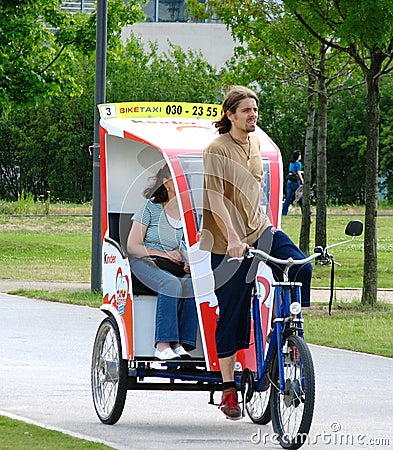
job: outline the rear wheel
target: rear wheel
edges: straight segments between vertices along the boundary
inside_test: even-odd
[[[97,332],[94,344],[93,351],[91,371],[91,380],[93,401],[96,412],[100,420],[106,424],[115,424],[120,418],[123,411],[127,393],[127,387],[128,365],[127,360],[122,360],[122,351],[119,331],[117,323],[113,317],[108,317],[102,321]]]
[[[269,423],[271,419],[270,406],[269,399],[270,401],[270,383],[264,386],[264,388],[261,392],[256,390],[256,384],[253,371],[252,373],[249,369],[245,369],[242,378],[242,388],[243,400],[245,403],[246,410],[248,415],[253,422],[259,424],[265,424]]]
[[[283,350],[284,378],[285,386],[283,391],[280,391],[279,384],[278,353],[275,359],[272,374],[271,413],[274,430],[277,434],[280,445],[284,448],[297,449],[305,443],[311,424],[313,415],[315,398],[315,380],[314,369],[311,354],[307,345],[304,340],[297,336],[290,336],[284,341]]]

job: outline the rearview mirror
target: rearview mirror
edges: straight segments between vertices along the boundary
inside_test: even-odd
[[[351,220],[347,225],[345,230],[345,234],[351,236],[359,236],[362,234],[363,230],[363,224],[361,221],[357,220]]]

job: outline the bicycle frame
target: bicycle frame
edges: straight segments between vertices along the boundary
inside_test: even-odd
[[[300,311],[296,316],[298,317],[292,317],[290,310],[291,299],[290,288],[295,287],[295,301],[300,304],[300,291],[301,283],[284,281],[282,282],[273,283],[274,291],[274,302],[272,306],[276,311],[276,318],[273,320],[274,326],[266,356],[264,350],[261,321],[261,316],[259,304],[260,302],[259,295],[255,293],[252,300],[256,352],[257,368],[257,390],[261,390],[267,375],[267,370],[271,362],[276,350],[279,354],[280,389],[284,389],[284,379],[283,375],[284,371],[282,353],[284,323],[296,324],[296,327],[291,328],[303,339],[302,315]]]
[[[284,326],[286,323],[290,324],[292,331],[301,338],[304,339],[303,328],[303,321],[301,311],[301,289],[302,284],[298,282],[291,282],[289,279],[289,269],[294,265],[300,265],[308,263],[316,259],[322,264],[326,264],[332,261],[332,255],[328,254],[328,250],[334,247],[346,244],[353,241],[355,237],[361,235],[364,227],[360,221],[350,221],[346,227],[345,234],[351,236],[350,239],[333,244],[325,248],[317,247],[312,255],[302,260],[293,260],[291,257],[286,260],[282,260],[275,258],[260,250],[250,249],[244,257],[252,257],[256,255],[262,260],[285,265],[283,273],[283,281],[271,283],[274,288],[274,299],[272,308],[275,308],[276,316],[273,321],[274,326],[266,356],[264,351],[261,316],[260,309],[260,300],[256,288],[253,296],[252,303],[254,326],[256,352],[257,370],[257,381],[256,390],[260,391],[268,374],[268,369],[276,350],[278,354],[279,380],[279,389],[283,391],[285,382],[284,377],[283,348],[283,338]],[[291,310],[291,304],[297,303],[299,307],[295,315]],[[291,299],[291,289],[294,288],[294,295]]]

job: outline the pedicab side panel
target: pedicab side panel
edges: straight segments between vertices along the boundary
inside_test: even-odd
[[[117,204],[120,196],[113,193],[115,184],[124,182],[120,176],[116,178],[117,172],[113,167],[121,168],[121,160],[113,163],[113,154],[119,144],[114,137],[121,138],[121,142],[142,143],[152,149],[152,143],[147,139],[116,127],[113,121],[109,125],[102,123],[102,130],[101,134],[103,143],[101,147],[102,177],[102,204],[103,266],[103,278],[104,302],[102,309],[115,317],[118,323],[122,340],[123,357],[127,359],[134,359],[136,349],[142,349],[144,356],[152,356],[154,342],[151,343],[150,354],[145,352],[146,345],[138,345],[138,340],[133,339],[137,324],[140,330],[140,324],[133,321],[135,310],[140,316],[145,311],[155,309],[155,300],[147,296],[135,298],[132,293],[132,279],[127,258],[121,257],[121,249],[115,257],[116,249],[110,239],[110,215],[121,213],[122,205]],[[178,181],[183,191],[180,196],[184,205],[184,218],[188,225],[184,228],[190,230],[195,242],[196,231],[185,182]],[[161,155],[162,149],[154,147],[161,154],[160,159],[166,158],[175,180],[177,175],[173,171],[171,159],[175,162],[176,158],[169,155],[175,154],[179,150],[168,151],[166,155]],[[154,329],[154,315],[150,314],[146,321],[147,328]],[[129,292],[123,294],[124,287],[129,288]],[[152,341],[154,332],[150,332],[150,340]],[[158,123],[158,130],[162,127],[163,123]],[[141,310],[140,304],[144,304],[145,308]],[[130,179],[135,175],[130,171]],[[188,124],[187,128],[193,127],[193,124]],[[153,130],[157,132],[152,121]],[[143,135],[142,130],[138,131]],[[143,185],[147,180],[146,176]],[[106,160],[112,158],[110,162]],[[141,187],[138,191],[143,191]]]
[[[101,309],[112,315],[116,320],[119,326],[123,359],[132,359],[134,356],[133,321],[133,303],[131,297],[131,291],[132,287],[129,262],[128,258],[117,244],[117,243],[109,238],[105,238],[103,245],[103,265],[106,282],[103,289],[104,294],[103,303]]]
[[[102,246],[103,288],[103,303],[101,309],[108,314],[114,317],[118,325],[120,335],[123,359],[132,359],[134,355],[133,328],[133,308],[131,296],[131,274],[128,259],[117,242],[110,239],[108,225],[107,169],[106,158],[107,154],[106,147],[108,132],[104,127],[100,127],[100,147],[101,205],[101,224]]]
[[[100,126],[100,181],[101,219],[101,238],[102,242],[108,227],[108,219],[107,196],[107,191],[106,168],[106,141],[107,131],[104,127]]]
[[[283,175],[283,168],[280,150],[267,134],[258,128],[257,132],[261,145],[261,155],[263,160],[269,159],[269,185],[267,186],[269,199],[267,212],[272,224],[277,228],[279,228],[281,224],[281,211],[283,191],[282,183]],[[264,178],[263,183],[267,182]]]
[[[112,158],[120,141],[122,151],[126,154],[128,144],[130,152],[138,152],[134,159],[143,159],[155,167],[159,160],[167,162],[174,178],[183,220],[183,227],[195,293],[203,352],[207,370],[220,371],[215,344],[215,331],[218,314],[217,300],[215,296],[213,278],[210,268],[210,253],[199,251],[197,214],[190,193],[189,176],[181,160],[185,157],[202,160],[203,150],[217,135],[212,122],[213,118],[177,117],[173,116],[162,118],[162,111],[167,104],[140,104],[100,105],[101,119],[101,180],[103,259],[103,282],[104,300],[102,309],[115,317],[118,323],[122,341],[123,359],[132,359],[136,356],[135,349],[141,336],[135,336],[135,313],[140,300],[133,295],[131,272],[127,256],[122,248],[111,240],[109,229],[109,216],[114,213],[122,214],[123,205],[112,206],[119,201],[113,194],[113,186],[117,183],[126,183],[124,175],[118,180],[112,180],[114,172],[108,173],[111,162],[107,158]],[[280,224],[282,164],[279,150],[263,131],[258,128],[257,132],[261,142],[261,154],[269,169],[269,178],[263,187],[266,191],[267,202],[265,206],[272,222],[276,227]],[[261,310],[266,334],[269,310],[266,306],[271,293],[263,289],[272,273],[264,267],[258,273],[258,283],[261,287]],[[253,329],[249,349],[238,352],[237,359],[242,368],[256,369]],[[135,107],[156,109],[155,117],[138,117]],[[126,197],[141,197],[139,185],[137,190],[128,189]],[[196,105],[182,104],[183,111],[198,111]],[[134,172],[128,162],[129,178],[143,176]],[[205,112],[221,107],[214,105],[202,105]],[[134,213],[136,208],[132,207],[125,208],[127,213]],[[150,326],[154,328],[154,317],[150,317]],[[154,355],[152,346],[150,356]]]

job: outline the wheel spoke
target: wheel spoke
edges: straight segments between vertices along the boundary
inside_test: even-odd
[[[120,338],[116,323],[113,318],[107,318],[101,324],[97,334],[93,352],[92,367],[92,390],[95,409],[101,421],[113,424],[119,419],[123,409],[127,390],[127,363],[121,360],[121,349]]]
[[[272,393],[272,416],[274,428],[279,437],[281,445],[286,448],[299,448],[302,444],[310,428],[313,413],[315,393],[315,388],[314,371],[310,352],[304,341],[300,338],[296,336],[289,337],[283,350],[284,368],[284,391],[275,389]],[[273,374],[273,379],[278,381],[278,362],[276,358]]]
[[[244,382],[243,388],[247,385],[247,395],[245,395],[245,389],[241,389],[243,394],[243,399],[246,403],[245,405],[247,413],[253,422],[259,424],[267,424],[271,420],[269,403],[270,397],[270,383],[264,387],[262,391],[257,391],[256,388],[257,384],[255,381],[255,374],[248,369],[243,372],[242,382]]]

